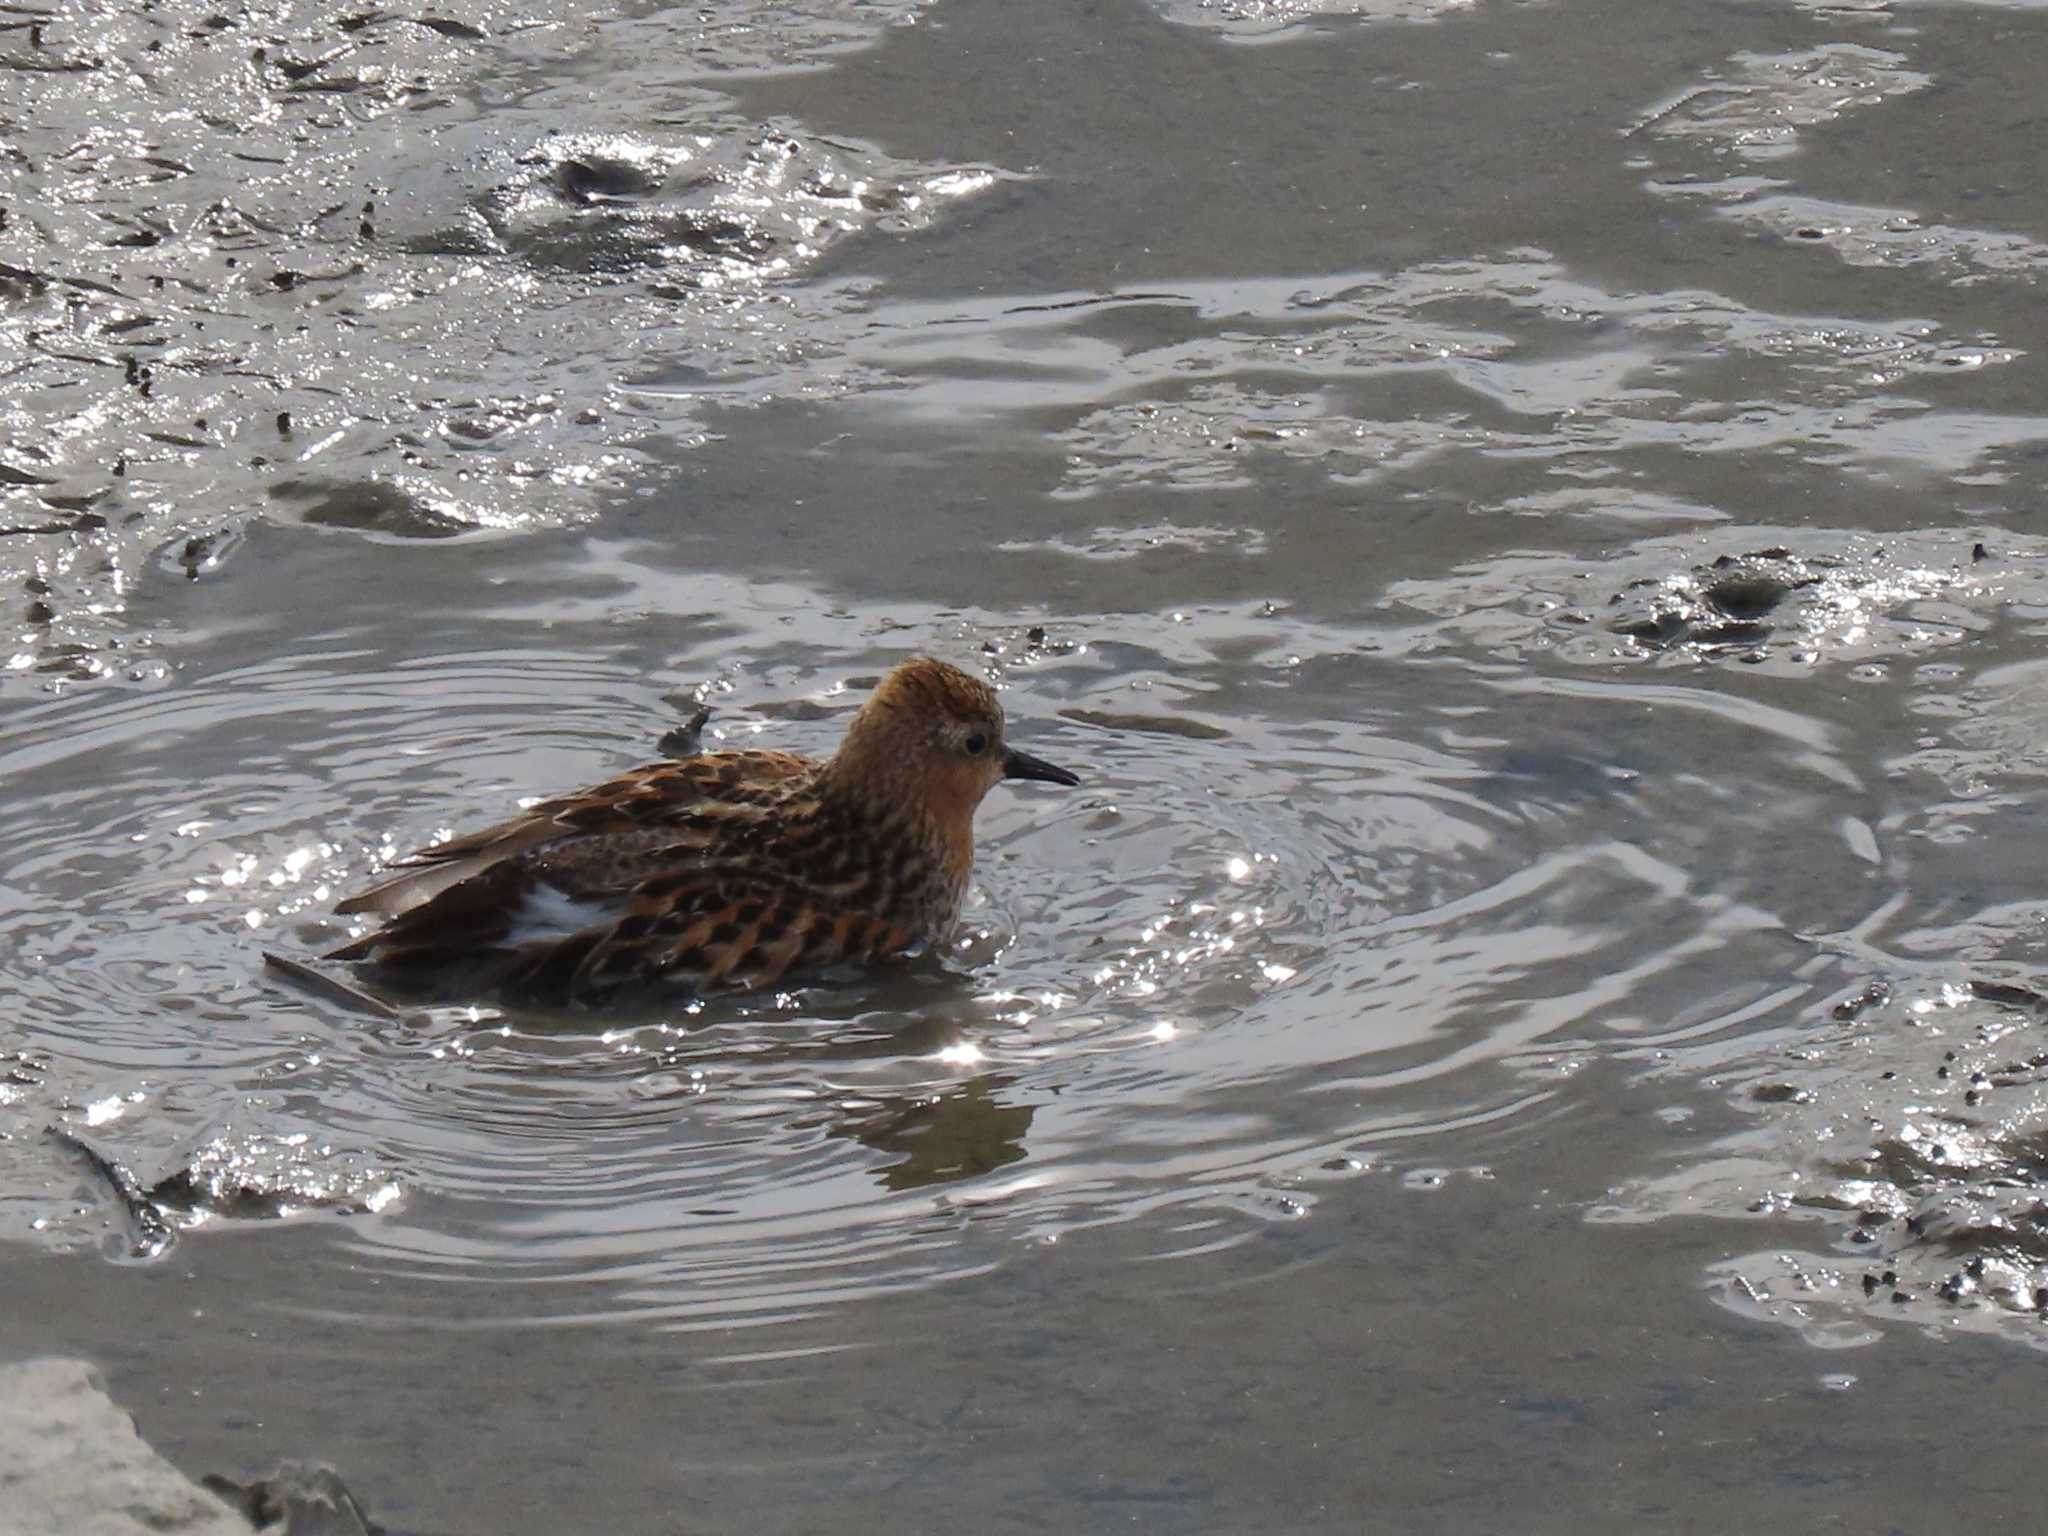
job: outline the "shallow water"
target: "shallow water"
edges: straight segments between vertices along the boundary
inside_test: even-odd
[[[64,10],[10,27],[0,338],[15,381],[0,468],[16,638],[0,724],[8,1008],[0,1032],[0,1228],[23,1327],[104,1359],[169,1451],[197,1471],[324,1455],[394,1529],[472,1529],[492,1502],[646,1529],[674,1491],[645,1467],[667,1420],[618,1408],[672,1370],[699,1394],[710,1514],[801,1530],[849,1463],[875,1508],[935,1520],[1032,1487],[1026,1524],[1302,1529],[1360,1507],[1251,1450],[1402,1419],[1358,1465],[1404,1518],[1485,1524],[1549,1489],[1561,1528],[1588,1529],[1572,1468],[1620,1466],[1607,1516],[1633,1530],[1707,1498],[1813,1522],[1916,1510],[1898,1435],[1834,1416],[1879,1382],[1939,1420],[2025,1403],[2048,1271],[2038,1220],[2043,905],[2030,841],[2042,779],[2044,321],[2048,220],[2025,118],[2048,23],[2037,6],[1127,4],[839,5],[344,18],[315,9],[106,20]],[[977,888],[956,945],[899,968],[752,999],[649,998],[603,1013],[440,1007],[380,1020],[265,975],[261,950],[315,953],[347,932],[331,902],[400,850],[640,760],[702,700],[718,739],[826,751],[875,676],[926,649],[1001,683],[1016,740],[1085,776],[1081,790],[1000,789],[983,810]],[[455,1384],[509,1405],[500,1440],[529,1461],[496,1489],[458,1448],[419,1464]],[[619,1467],[606,1494],[551,1480],[539,1381],[566,1383]],[[917,1468],[972,1460],[974,1413],[920,1420],[901,1404],[992,1381],[1001,1461],[933,1488]],[[1054,1457],[1060,1424],[1124,1422],[1104,1498]],[[282,1360],[352,1409],[344,1426],[269,1378]],[[1981,1439],[1980,1514],[2025,1507]],[[256,1402],[182,1418],[165,1405],[213,1380]],[[1672,1460],[1635,1454],[1630,1414],[1670,1417]],[[1770,1438],[1818,1426],[1843,1452],[1777,1458]],[[1463,1475],[1430,1437],[1482,1446]],[[826,1364],[874,1361],[871,1393]],[[1231,1474],[1193,1472],[1221,1435]]]

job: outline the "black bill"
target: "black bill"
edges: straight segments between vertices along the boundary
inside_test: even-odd
[[[1002,757],[1005,778],[1036,780],[1076,787],[1081,781],[1076,775],[1041,759],[1013,748],[1005,747]]]

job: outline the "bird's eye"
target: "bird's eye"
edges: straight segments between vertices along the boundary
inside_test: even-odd
[[[971,732],[964,740],[963,746],[966,753],[971,756],[979,756],[986,750],[989,744],[989,738],[986,733],[979,731]]]

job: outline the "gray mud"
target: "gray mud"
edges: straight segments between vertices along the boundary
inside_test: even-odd
[[[2038,5],[1157,3],[712,4],[673,10],[30,9],[0,14],[0,500],[10,681],[1,686],[0,1355],[89,1358],[153,1445],[257,1509],[280,1461],[332,1466],[363,1516],[394,1531],[710,1529],[1634,1530],[2031,1528],[2033,1412],[2048,1321],[2048,913],[2035,842],[2047,781],[2048,210],[2032,116],[2048,13]],[[1003,686],[1015,739],[1084,775],[1079,791],[1001,790],[982,811],[977,885],[955,943],[905,966],[752,998],[645,997],[600,1013],[464,1003],[370,1011],[264,969],[343,938],[333,901],[401,850],[648,757],[710,707],[703,740],[827,751],[873,679],[910,651],[943,653]]]
[[[649,439],[701,440],[700,400],[834,388],[833,327],[854,296],[843,284],[799,290],[787,282],[852,233],[922,229],[944,205],[993,183],[987,168],[913,167],[859,143],[821,140],[795,121],[750,119],[706,81],[725,70],[808,64],[867,41],[892,18],[884,8],[730,6],[720,21],[548,6],[514,15],[481,3],[422,14],[171,4],[103,14],[88,8],[15,8],[0,97],[0,341],[9,362],[0,488],[17,678],[164,681],[169,668],[147,626],[113,622],[142,575],[213,579],[259,517],[409,539],[516,530],[587,516],[599,491],[631,485]],[[641,43],[655,51],[617,91],[618,63]]]

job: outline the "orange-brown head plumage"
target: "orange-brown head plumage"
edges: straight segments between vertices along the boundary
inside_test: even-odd
[[[1037,778],[1070,785],[1079,782],[1069,773],[1006,746],[1004,713],[995,691],[980,679],[935,658],[919,657],[895,667],[856,715],[826,774],[841,789],[909,807],[920,807],[942,838],[948,867],[963,877],[972,860],[973,815],[988,791],[1006,777]]]
[[[976,807],[1002,776],[1001,756],[1004,716],[996,695],[984,682],[933,658],[919,658],[893,669],[855,716],[827,772],[834,783],[847,791],[908,807],[923,806],[952,843],[957,836],[971,852],[971,824]]]

